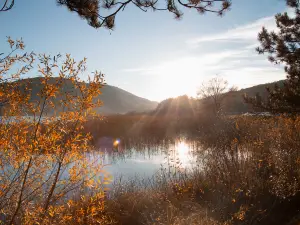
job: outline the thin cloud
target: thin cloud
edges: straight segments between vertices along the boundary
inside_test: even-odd
[[[213,42],[217,41],[228,42],[237,42],[241,41],[248,42],[252,42],[257,40],[257,35],[258,33],[262,28],[264,26],[271,30],[275,30],[276,29],[276,25],[275,21],[274,16],[270,16],[272,17],[265,17],[257,20],[253,22],[227,31],[222,33],[220,33],[213,35],[196,38],[191,39],[187,40],[188,44],[196,46],[204,42]]]
[[[261,31],[262,27],[266,27],[268,30],[272,30],[276,31],[277,29],[276,22],[274,16],[276,15],[271,15],[273,16],[265,17],[261,18],[253,22],[228,30],[228,31],[212,35],[194,38],[188,40],[185,42],[191,46],[197,47],[200,44],[204,42],[217,42],[215,41],[224,42],[248,42],[253,44],[253,42],[257,41],[257,36],[260,31]],[[295,16],[295,11],[291,8],[287,8],[281,13],[286,12],[290,16]]]
[[[121,72],[122,72],[137,73],[149,71],[148,70],[147,68],[125,68],[127,69],[122,69]]]
[[[173,72],[180,73],[187,71],[196,71],[196,68],[203,67],[209,68],[210,66],[214,66],[223,60],[226,59],[240,56],[247,53],[247,50],[242,50],[238,49],[236,50],[228,50],[215,53],[208,53],[201,55],[197,57],[185,57],[172,61],[165,61],[160,63],[160,64],[148,67],[136,68],[126,68],[121,70],[121,72],[134,73],[139,73],[145,75],[165,75],[168,71],[172,70]]]

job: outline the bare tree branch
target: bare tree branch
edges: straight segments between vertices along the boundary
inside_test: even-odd
[[[226,97],[226,93],[229,93],[237,90],[237,88],[235,87],[228,88],[228,82],[222,78],[218,77],[214,77],[208,81],[203,83],[199,89],[197,94],[200,99],[208,99],[212,100],[214,108],[215,114],[219,116],[222,111],[222,103],[225,97]]]

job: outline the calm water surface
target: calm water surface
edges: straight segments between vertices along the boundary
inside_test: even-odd
[[[197,160],[196,153],[200,147],[194,142],[183,140],[174,141],[174,142],[154,144],[142,144],[130,146],[131,145],[122,146],[122,142],[114,147],[112,142],[112,146],[100,146],[95,156],[99,158],[99,163],[104,164],[107,172],[108,172],[115,178],[122,176],[125,179],[137,176],[146,178],[151,177],[160,171],[161,168],[171,169],[188,170],[196,166],[200,166],[202,164]]]

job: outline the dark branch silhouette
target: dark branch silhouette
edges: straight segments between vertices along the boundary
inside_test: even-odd
[[[162,0],[127,0],[123,1],[113,0],[56,0],[57,4],[63,6],[67,7],[71,12],[75,12],[83,19],[87,20],[88,24],[95,28],[106,27],[104,28],[113,29],[115,25],[115,20],[116,16],[119,12],[124,10],[126,6],[130,4],[135,6],[144,12],[147,12],[148,10],[157,11],[168,11],[174,14],[175,18],[179,20],[183,14],[179,7],[191,9],[194,9],[201,14],[206,12],[215,13],[219,15],[223,15],[225,11],[229,9],[231,5],[231,0]],[[0,11],[6,11],[11,10],[14,4],[14,0],[5,0],[2,8]]]
[[[1,6],[0,11],[0,12],[7,11],[11,9],[12,9],[12,8],[14,5],[14,0],[4,0],[4,3],[0,3],[0,8]]]
[[[78,15],[87,20],[90,25],[95,28],[104,27],[111,29],[114,27],[116,14],[125,9],[128,4],[133,4],[141,10],[145,12],[149,10],[158,11],[156,10],[164,11],[168,11],[174,14],[177,19],[181,17],[184,14],[179,10],[178,5],[192,9],[196,9],[200,13],[210,12],[217,13],[222,16],[225,10],[229,9],[230,5],[230,0],[188,0],[184,2],[180,0],[175,1],[173,0],[167,0],[164,6],[158,6],[160,2],[157,0],[130,0],[124,1],[106,0],[102,1],[96,0],[57,0],[58,4],[66,6],[70,11],[78,12]],[[107,11],[105,16],[102,12],[100,15],[100,12]]]

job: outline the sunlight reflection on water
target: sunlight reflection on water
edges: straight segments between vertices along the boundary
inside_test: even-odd
[[[136,175],[144,177],[150,177],[159,171],[162,167],[167,169],[171,168],[172,172],[175,169],[183,170],[192,168],[196,164],[196,159],[193,153],[194,149],[193,145],[189,142],[184,140],[179,140],[174,142],[166,144],[150,145],[144,146],[125,146],[127,147],[118,146],[120,147],[117,152],[108,148],[103,148],[99,150],[105,152],[103,155],[104,159],[102,163],[107,165],[106,167],[107,171],[115,177],[121,176],[125,178],[136,176]]]
[[[190,164],[191,156],[191,152],[189,147],[187,143],[183,141],[181,141],[175,145],[175,151],[178,158],[179,163],[181,167],[185,168]]]

